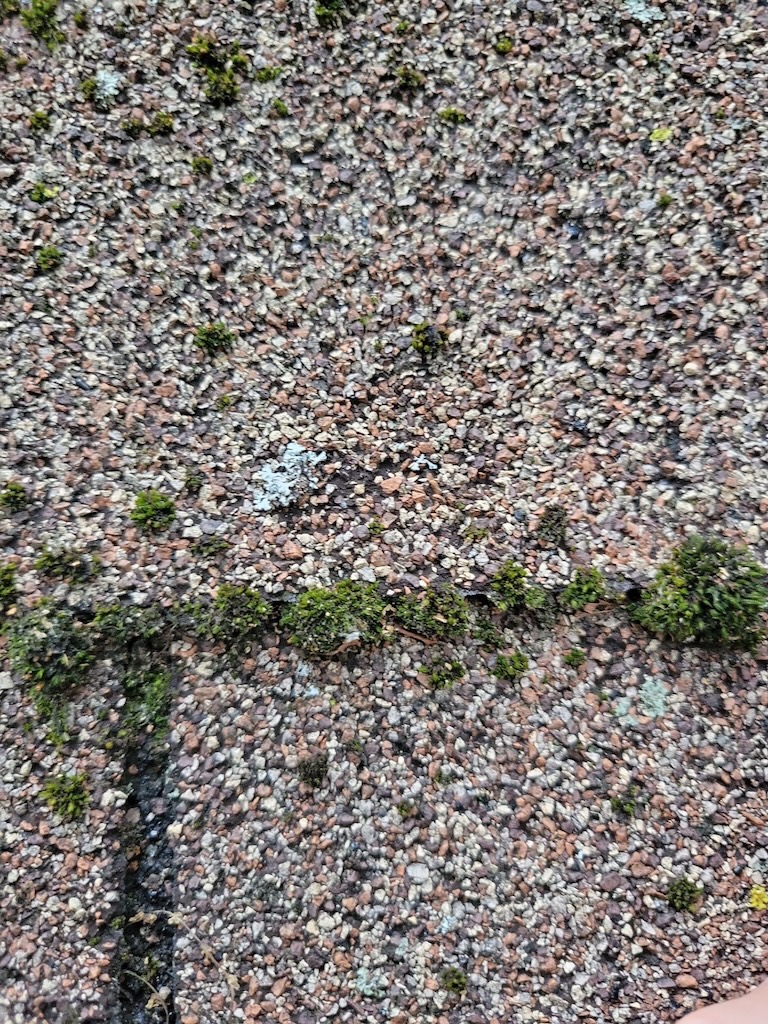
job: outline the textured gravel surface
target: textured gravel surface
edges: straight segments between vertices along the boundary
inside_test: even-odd
[[[205,599],[225,580],[251,583],[273,598],[348,576],[396,589],[444,579],[480,593],[504,558],[519,558],[544,585],[562,585],[576,564],[597,564],[621,587],[647,579],[674,543],[696,530],[746,542],[763,561],[768,530],[766,222],[768,8],[759,0],[688,2],[367,3],[323,30],[307,0],[208,5],[117,1],[87,7],[89,27],[77,29],[72,2],[58,6],[65,43],[50,54],[13,15],[0,22],[7,69],[0,72],[0,486],[19,481],[33,499],[26,511],[0,515],[1,559],[17,566],[21,607],[46,596],[78,602]],[[589,611],[541,633],[507,634],[502,650],[525,649],[532,667],[519,686],[493,676],[494,653],[469,640],[443,651],[401,634],[384,650],[313,664],[275,638],[226,673],[212,653],[180,645],[168,742],[165,798],[146,814],[161,820],[173,861],[173,989],[162,1007],[128,1006],[119,984],[132,778],[111,739],[120,687],[108,664],[76,702],[71,742],[57,750],[16,678],[0,674],[0,1022],[138,1022],[323,1021],[672,1021],[702,1001],[740,992],[764,971],[766,926],[746,902],[752,884],[766,882],[766,660],[720,659],[651,643],[615,612]],[[249,62],[235,106],[213,108],[185,48],[200,31],[240,45]],[[82,588],[51,584],[33,567],[42,545],[89,545],[101,558],[100,572]],[[38,798],[46,777],[86,771],[92,800],[83,823],[61,824]],[[137,492],[152,486],[174,498],[179,516],[168,531],[146,538],[129,520]],[[424,321],[447,330],[447,346],[425,368],[410,346],[412,326]],[[694,914],[671,913],[664,897],[669,880],[686,874],[705,890]],[[552,502],[568,512],[568,550],[536,541],[536,523]],[[193,343],[196,329],[219,320],[235,334],[232,352],[209,360]],[[459,659],[467,674],[452,690],[434,691],[421,667],[433,658]],[[130,138],[123,123],[171,113],[171,134]],[[298,780],[299,761],[327,754],[329,775],[316,790]],[[119,90],[98,106],[84,99],[79,84],[91,75]],[[62,265],[43,274],[34,263],[44,245],[61,249]],[[638,809],[626,820],[610,803],[635,784]],[[446,968],[466,973],[466,995],[444,991]],[[422,87],[398,90],[397,68],[418,69]],[[589,653],[579,670],[562,662],[574,645]],[[211,536],[231,545],[213,557],[198,549]],[[212,159],[211,176],[192,173],[193,156]],[[47,130],[28,125],[33,111],[50,112]],[[456,127],[439,117],[449,107],[467,115]],[[277,80],[259,83],[256,70],[278,66]],[[52,194],[35,203],[36,182]]]

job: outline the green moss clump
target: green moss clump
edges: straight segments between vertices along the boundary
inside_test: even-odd
[[[275,98],[272,102],[272,108],[277,116],[282,118],[286,118],[290,116],[290,110],[284,101],[280,98]]]
[[[270,608],[255,589],[246,586],[225,583],[221,585],[213,602],[207,613],[202,615],[198,627],[198,632],[226,645],[228,649],[236,653],[241,651],[262,633],[270,615]]]
[[[637,809],[638,797],[640,791],[637,785],[631,784],[619,795],[612,797],[610,801],[611,807],[614,812],[622,818],[628,819],[634,816]]]
[[[407,34],[411,31],[412,27],[411,23],[406,20],[401,20],[395,27],[395,33],[402,36]]]
[[[592,568],[577,568],[571,580],[564,590],[560,599],[563,606],[573,611],[579,611],[589,604],[596,603],[606,596],[605,580],[599,570]]]
[[[290,633],[289,643],[302,647],[310,655],[329,657],[349,644],[368,648],[377,644],[382,640],[385,605],[374,585],[343,580],[330,589],[316,588],[305,592],[285,610],[280,622]]]
[[[441,987],[446,991],[454,995],[464,995],[467,990],[467,975],[461,970],[455,967],[445,968],[440,977]]]
[[[197,556],[205,558],[212,558],[229,550],[230,544],[225,538],[218,535],[201,537],[193,546],[193,551]]]
[[[204,351],[206,355],[212,358],[222,353],[226,353],[232,350],[235,340],[235,336],[222,321],[200,326],[195,333],[194,342],[197,347]]]
[[[235,42],[227,46],[221,43],[214,35],[198,35],[187,48],[187,52],[192,59],[194,65],[204,73],[206,79],[205,96],[212,104],[218,106],[230,105],[236,102],[239,94],[239,87],[235,73],[242,73],[247,69],[248,61],[245,55],[239,52],[239,43]]]
[[[430,587],[421,594],[413,594],[401,598],[394,607],[394,617],[398,623],[408,629],[427,637],[432,637],[443,640],[462,637],[467,633],[470,621],[469,607],[465,599],[452,587],[436,588]]]
[[[128,672],[123,681],[123,689],[126,699],[123,718],[127,736],[134,737],[143,731],[163,733],[167,726],[167,719],[170,706],[170,674],[165,668],[151,667],[136,671]]]
[[[88,102],[94,102],[96,99],[98,87],[95,77],[90,77],[81,81],[80,85],[80,89],[84,99]]]
[[[497,54],[504,56],[508,55],[513,50],[513,41],[508,37],[502,35],[496,43],[494,47]]]
[[[89,796],[87,786],[87,776],[83,774],[62,774],[49,779],[43,787],[40,794],[41,799],[46,803],[54,814],[66,821],[74,821],[83,817],[89,801]]]
[[[420,666],[420,671],[425,672],[428,676],[430,684],[435,690],[448,690],[465,677],[465,669],[461,662],[457,660],[446,661],[438,658],[428,665]]]
[[[528,574],[524,567],[508,559],[501,567],[491,580],[492,595],[498,608],[508,614],[519,615],[525,612],[528,607],[527,597],[529,589]]]
[[[55,609],[47,602],[42,602],[13,623],[9,631],[8,650],[12,669],[32,686],[31,696],[42,719],[53,719],[60,725],[63,721],[63,712],[67,695],[82,684],[84,676],[95,660],[91,633],[67,610]]]
[[[131,138],[134,139],[138,138],[141,134],[145,127],[144,122],[139,118],[131,117],[122,121],[120,127],[123,132]]]
[[[35,561],[34,565],[36,570],[46,577],[64,580],[74,583],[83,582],[92,576],[98,562],[78,548],[66,548],[55,550],[45,547]]]
[[[23,485],[15,481],[10,481],[0,492],[0,509],[10,514],[21,512],[27,507],[30,501],[29,495]]]
[[[192,157],[191,162],[191,168],[193,173],[197,176],[209,176],[213,169],[213,161],[210,157],[203,155],[197,155]]]
[[[411,346],[420,356],[422,366],[426,366],[429,360],[435,356],[446,347],[449,335],[448,329],[438,328],[425,322],[413,326]]]
[[[35,258],[35,262],[38,270],[42,273],[46,273],[54,271],[60,267],[63,262],[64,256],[60,249],[54,245],[47,245],[39,249]]]
[[[146,127],[148,134],[153,137],[170,135],[174,129],[174,118],[169,112],[157,111],[153,116]]]
[[[130,514],[130,518],[142,531],[160,531],[169,527],[176,517],[176,512],[173,500],[157,490],[152,489],[138,493],[134,507]]]
[[[206,70],[206,79],[205,96],[213,106],[226,106],[234,104],[237,100],[239,95],[239,86],[233,70],[230,68],[225,70],[211,69]]]
[[[41,132],[49,129],[51,122],[50,114],[48,112],[39,110],[33,112],[28,119],[28,123],[31,129],[36,132]]]
[[[458,109],[453,107],[446,108],[438,112],[438,116],[442,122],[455,126],[458,126],[467,122],[468,118],[466,114]]]
[[[85,32],[89,27],[89,20],[87,12],[85,9],[78,9],[73,16],[73,21],[77,29]]]
[[[320,28],[329,29],[333,27],[340,21],[343,10],[343,3],[339,0],[323,0],[323,2],[315,5],[314,12]]]
[[[215,68],[224,67],[226,62],[226,52],[215,36],[201,34],[195,36],[191,44],[186,47],[186,51],[195,66],[201,68]]]
[[[702,895],[703,890],[698,887],[688,877],[681,877],[670,884],[667,891],[667,901],[672,909],[678,911],[693,911]]]
[[[16,574],[16,566],[10,563],[0,564],[0,618],[0,633],[4,624],[2,620],[11,609],[15,607],[17,592],[15,580]]]
[[[256,71],[255,76],[257,82],[264,84],[272,82],[278,79],[283,72],[283,68],[280,66],[266,66]]]
[[[19,14],[21,7],[20,0],[0,0],[0,22],[6,19]]]
[[[768,598],[765,570],[743,548],[712,539],[693,537],[674,551],[670,560],[659,568],[655,580],[644,590],[640,603],[632,614],[635,620],[651,632],[676,642],[691,642],[711,647],[753,649],[764,636],[764,615]]]
[[[564,657],[565,664],[573,668],[577,668],[584,664],[587,657],[585,652],[581,649],[577,647],[570,650]]]
[[[56,197],[59,191],[57,187],[47,187],[44,182],[36,182],[32,187],[28,193],[29,197],[32,201],[41,205]]]
[[[28,6],[22,8],[19,13],[20,19],[27,30],[37,39],[44,43],[51,51],[63,43],[66,37],[59,27],[56,17],[58,6],[58,0],[30,0]]]
[[[422,88],[425,83],[425,76],[415,68],[410,65],[402,65],[395,69],[396,86],[399,91],[404,92],[413,92]]]
[[[529,659],[522,651],[516,651],[509,655],[501,654],[497,656],[495,665],[493,671],[499,678],[512,683],[516,683],[520,681],[529,667]]]
[[[536,529],[536,533],[539,540],[550,544],[556,548],[566,548],[566,531],[568,520],[566,510],[561,505],[552,505],[546,508],[540,519]]]
[[[114,658],[132,655],[159,647],[168,627],[163,611],[158,605],[153,604],[145,606],[113,604],[99,606],[95,609],[92,624],[92,628],[99,644],[99,648]]]
[[[323,785],[327,777],[328,771],[328,759],[327,755],[319,755],[315,757],[302,760],[298,765],[297,772],[300,781],[314,789],[318,788]]]

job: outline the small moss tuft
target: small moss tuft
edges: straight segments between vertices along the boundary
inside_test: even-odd
[[[568,519],[565,509],[559,505],[551,505],[546,508],[541,517],[536,529],[537,538],[542,542],[547,543],[556,548],[561,549],[566,548],[566,531]]]
[[[281,118],[286,118],[290,116],[290,111],[286,103],[280,98],[274,98],[271,105],[276,115]]]
[[[316,789],[323,785],[327,777],[328,771],[328,759],[327,755],[317,755],[319,756],[305,759],[299,762],[297,772],[300,781],[314,789]]]
[[[16,574],[16,566],[10,563],[0,564],[0,632],[2,632],[3,624],[2,620],[11,609],[15,607],[17,592],[15,580]]]
[[[239,86],[232,68],[222,70],[210,68],[206,72],[206,79],[205,96],[213,106],[226,106],[234,104],[237,100],[239,95]]]
[[[222,321],[200,326],[196,331],[194,341],[196,346],[204,351],[206,355],[212,358],[222,353],[227,353],[231,351],[236,337],[226,326]]]
[[[166,730],[170,701],[170,674],[166,669],[153,667],[127,673],[123,681],[123,690],[126,700],[124,711],[124,719],[126,734],[129,738],[134,738],[142,732],[151,732],[162,733]]]
[[[36,132],[41,132],[49,129],[51,124],[51,118],[49,113],[45,111],[37,110],[30,115],[28,119],[29,127]]]
[[[605,597],[606,591],[604,578],[598,569],[591,568],[577,568],[571,580],[564,590],[561,596],[561,602],[563,606],[575,612],[583,609],[586,605],[596,603]]]
[[[420,671],[427,674],[431,686],[437,690],[448,690],[465,677],[465,668],[459,660],[449,660],[435,659],[428,665],[420,666]]]
[[[343,580],[330,589],[315,588],[307,591],[285,610],[281,618],[282,626],[290,631],[289,643],[302,647],[309,655],[330,656],[349,645],[374,646],[382,640],[385,605],[374,585]]]
[[[456,108],[446,108],[438,112],[438,116],[440,120],[447,124],[458,126],[467,122],[468,118],[465,113]]]
[[[194,155],[191,160],[191,168],[193,173],[197,176],[208,176],[212,173],[213,167],[213,161],[210,157],[203,155]]]
[[[527,597],[529,589],[528,574],[524,567],[508,559],[501,567],[491,580],[492,595],[498,608],[508,614],[519,615],[525,612],[528,607]]]
[[[501,654],[497,656],[495,665],[493,670],[496,676],[505,681],[513,683],[518,683],[523,677],[529,666],[529,659],[522,651],[516,651],[509,655]]]
[[[123,132],[131,138],[134,139],[138,138],[141,134],[145,127],[143,120],[135,117],[130,117],[122,121],[120,127]]]
[[[157,490],[151,489],[139,493],[136,498],[134,508],[130,514],[131,520],[142,530],[146,532],[160,531],[169,527],[176,517],[176,512],[173,500]]]
[[[170,113],[162,111],[157,111],[146,126],[146,130],[151,137],[170,135],[174,129],[174,118]]]
[[[262,633],[269,617],[270,608],[255,589],[242,585],[224,583],[220,587],[208,612],[201,617],[198,632],[208,636],[213,640],[224,644],[231,653],[240,653]]]
[[[420,354],[422,366],[426,366],[429,360],[435,356],[446,347],[449,335],[448,329],[439,328],[425,322],[414,326],[412,333],[412,339],[411,344],[414,350]]]
[[[74,821],[83,817],[89,801],[89,796],[87,786],[87,776],[83,774],[62,774],[49,779],[43,787],[40,794],[41,799],[48,805],[52,812],[62,819],[68,821]]]
[[[436,588],[430,587],[421,594],[413,594],[401,598],[394,607],[394,617],[399,624],[424,636],[445,640],[464,636],[468,631],[470,619],[468,602],[452,587]]]
[[[35,183],[30,190],[28,194],[30,199],[34,202],[41,205],[56,197],[59,192],[59,188],[46,186],[45,183],[40,181]]]
[[[28,506],[30,499],[27,490],[21,484],[16,481],[10,481],[0,492],[0,509],[10,514],[21,512]]]
[[[283,68],[280,66],[266,66],[256,71],[255,76],[257,82],[264,84],[272,82],[278,79],[283,72]]]
[[[494,46],[496,53],[502,56],[508,55],[513,50],[513,42],[509,37],[501,36]]]
[[[85,9],[78,9],[73,16],[73,21],[77,29],[85,32],[89,27],[89,20],[87,12]]]
[[[565,664],[572,668],[577,668],[584,664],[586,660],[586,653],[580,648],[577,647],[570,650],[564,657]]]
[[[97,562],[83,551],[77,548],[63,548],[56,550],[45,547],[35,561],[34,565],[36,570],[46,577],[64,580],[74,583],[83,582],[93,575]]]
[[[49,50],[53,50],[63,43],[66,37],[59,27],[57,19],[58,0],[30,0],[29,4],[21,8],[19,15],[23,24],[33,37],[44,43]]]
[[[693,911],[702,896],[703,890],[698,887],[688,877],[682,877],[670,883],[667,892],[667,901],[672,909],[679,911]]]
[[[54,271],[60,267],[63,262],[64,256],[60,249],[54,245],[47,245],[38,250],[35,259],[36,266],[39,272],[46,273]]]
[[[467,990],[467,975],[461,970],[454,967],[449,967],[444,970],[440,977],[440,983],[442,988],[446,991],[454,995],[464,995]]]
[[[610,803],[613,811],[622,818],[627,819],[633,817],[637,809],[638,797],[640,791],[637,785],[631,784],[620,794],[611,798]]]
[[[396,88],[402,92],[413,92],[422,88],[425,83],[425,76],[411,65],[401,65],[395,70]]]

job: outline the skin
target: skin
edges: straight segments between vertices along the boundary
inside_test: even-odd
[[[768,982],[765,982],[743,997],[722,1004],[710,1006],[686,1015],[678,1024],[768,1024]]]

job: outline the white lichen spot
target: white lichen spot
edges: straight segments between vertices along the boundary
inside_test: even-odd
[[[281,458],[268,463],[258,472],[253,502],[254,508],[260,511],[271,511],[277,508],[288,506],[298,498],[302,492],[316,485],[316,477],[313,471],[316,466],[327,458],[326,453],[310,451],[296,442],[290,442],[286,447]]]
[[[358,969],[355,981],[355,987],[361,994],[369,998],[378,999],[383,998],[386,994],[388,986],[386,976],[379,972],[371,972],[366,966],[362,966]]]
[[[649,24],[655,21],[664,21],[664,14],[658,7],[650,5],[643,0],[626,0],[625,7],[628,15],[635,20],[643,24]]]
[[[95,95],[95,99],[98,104],[105,106],[110,106],[115,102],[122,87],[122,76],[115,71],[110,69],[101,69],[96,72],[95,79],[96,86]]]
[[[639,706],[642,713],[648,717],[655,718],[662,716],[666,710],[666,687],[662,682],[650,676],[644,682],[639,692]]]

